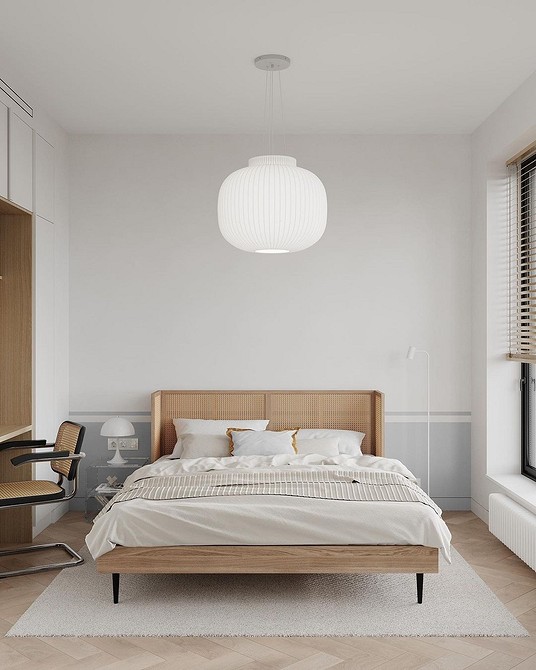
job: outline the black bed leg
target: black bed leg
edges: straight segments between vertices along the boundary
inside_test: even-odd
[[[423,586],[424,574],[422,573],[416,573],[417,585],[417,602],[422,605],[423,599]]]
[[[119,598],[119,584],[120,574],[118,573],[113,573],[112,575],[113,597],[113,603],[117,605]]]

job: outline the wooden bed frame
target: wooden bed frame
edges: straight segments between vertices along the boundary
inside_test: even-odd
[[[124,573],[385,573],[415,573],[417,577],[417,602],[422,603],[423,574],[439,572],[439,552],[437,548],[412,545],[242,545],[150,547],[118,547],[98,558],[96,562],[99,573],[112,573],[114,604],[119,600],[119,574]],[[384,399],[382,393],[374,390],[358,391],[179,391],[165,390],[152,393],[151,461],[172,452],[176,439],[172,418],[235,419],[270,419],[269,430],[292,427],[344,429],[357,430],[365,433],[362,449],[363,453],[382,456],[384,443]]]

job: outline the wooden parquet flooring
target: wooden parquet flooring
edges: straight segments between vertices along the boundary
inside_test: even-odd
[[[0,670],[51,670],[72,668],[78,670],[142,670],[147,667],[162,670],[266,670],[273,668],[296,670],[322,670],[326,668],[341,670],[410,670],[418,668],[425,670],[509,670],[536,670],[536,574],[489,533],[485,524],[470,512],[448,512],[444,516],[453,534],[453,544],[532,635],[528,638],[60,638],[6,638],[2,636],[57,574],[52,572],[0,580]],[[70,512],[40,535],[37,542],[65,541],[75,548],[82,546],[88,526],[81,513]]]

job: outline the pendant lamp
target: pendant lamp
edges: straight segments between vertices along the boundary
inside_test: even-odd
[[[290,58],[279,55],[264,55],[255,59],[255,66],[267,72],[265,107],[265,114],[268,121],[267,136],[267,154],[251,158],[247,167],[235,171],[225,179],[219,191],[218,204],[218,220],[221,233],[230,244],[244,251],[270,254],[294,252],[308,248],[317,242],[325,231],[327,216],[327,200],[325,188],[319,178],[311,172],[298,166],[295,158],[273,153],[274,143],[274,72],[278,75],[281,101],[280,71],[290,66]]]

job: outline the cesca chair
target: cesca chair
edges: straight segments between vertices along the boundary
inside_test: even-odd
[[[0,483],[0,519],[3,509],[9,508],[47,504],[69,500],[76,494],[78,481],[78,464],[85,455],[81,450],[86,427],[66,420],[60,425],[55,442],[47,445],[46,440],[25,440],[0,443],[0,451],[25,448],[40,449],[48,449],[41,453],[30,453],[16,456],[10,460],[14,466],[37,462],[50,462],[51,469],[59,475],[57,483],[46,480],[19,481]],[[22,569],[0,572],[1,578],[76,566],[84,562],[83,558],[64,542],[0,550],[0,558],[10,555],[41,551],[52,548],[62,548],[73,560],[66,562],[34,566]],[[64,479],[72,483],[69,494],[63,485]]]

